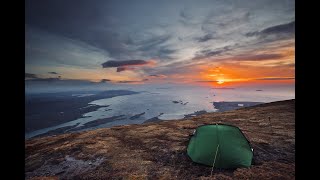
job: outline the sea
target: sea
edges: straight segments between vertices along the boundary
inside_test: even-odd
[[[166,83],[168,84],[102,84],[82,86],[70,86],[66,87],[62,85],[54,88],[50,88],[34,85],[30,85],[26,86],[26,95],[48,92],[54,93],[57,92],[69,91],[77,89],[77,93],[69,95],[80,98],[94,95],[94,93],[84,93],[94,89],[96,92],[114,90],[128,90],[138,92],[137,94],[125,95],[102,99],[95,100],[87,104],[87,106],[94,105],[98,105],[102,107],[94,111],[83,114],[83,117],[64,123],[54,126],[26,133],[25,136],[26,139],[60,128],[78,124],[79,127],[88,122],[109,117],[124,115],[122,119],[81,130],[86,130],[132,124],[141,124],[150,119],[156,117],[162,120],[173,120],[182,119],[187,115],[198,111],[217,112],[220,110],[215,108],[213,102],[260,102],[264,103],[291,99],[295,99],[295,88],[294,84],[264,85],[218,87],[209,85],[202,85],[180,84]],[[242,106],[239,103],[239,108]],[[138,118],[133,118],[135,116]]]

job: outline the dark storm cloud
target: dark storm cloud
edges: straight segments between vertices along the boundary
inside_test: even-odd
[[[110,60],[112,61],[108,61],[102,64],[102,67],[105,68],[116,67],[129,66],[144,65],[145,65],[149,63],[148,61],[140,60],[128,60],[120,61],[116,61]]]
[[[259,78],[254,80],[291,80],[296,78],[292,77],[274,77],[272,78]]]
[[[263,31],[250,32],[245,35],[249,37],[254,36],[260,36],[264,37],[265,36],[272,35],[285,36],[294,35],[295,31],[295,21],[292,21],[292,22],[284,24],[274,26],[261,30]]]
[[[60,73],[54,72],[47,72],[50,74],[56,74],[56,75]]]
[[[38,78],[36,74],[26,73],[25,74],[25,78]]]

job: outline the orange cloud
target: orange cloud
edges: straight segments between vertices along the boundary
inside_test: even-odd
[[[258,55],[242,55],[241,60],[237,57],[231,57],[218,60],[212,59],[212,61],[206,60],[200,63],[191,65],[187,67],[183,67],[187,71],[171,75],[168,77],[176,80],[176,81],[188,83],[197,82],[209,83],[217,85],[225,85],[249,83],[259,83],[263,84],[282,83],[295,83],[295,51],[293,43],[291,46],[287,46],[276,49],[273,49],[272,54],[268,53],[271,49],[267,49],[254,52],[254,54],[260,54]],[[261,55],[265,53],[268,55]]]

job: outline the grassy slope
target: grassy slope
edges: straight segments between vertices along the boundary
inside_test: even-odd
[[[131,125],[101,129],[79,133],[65,134],[57,136],[31,139],[26,141],[25,145],[26,155],[26,177],[39,176],[47,176],[64,178],[95,179],[106,179],[123,177],[129,179],[210,179],[211,168],[194,163],[187,157],[186,152],[189,136],[197,126],[216,122],[233,124],[241,128],[253,146],[255,155],[255,164],[250,168],[241,168],[234,170],[214,170],[212,178],[219,179],[294,179],[295,175],[295,100],[290,100],[259,105],[221,113],[210,113],[184,120],[156,122],[139,125]],[[72,161],[66,157],[72,157],[78,161]],[[271,124],[267,118],[271,117]]]

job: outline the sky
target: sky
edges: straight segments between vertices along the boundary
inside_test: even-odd
[[[65,80],[69,79],[121,83],[155,83],[160,82],[197,83],[213,83],[217,84],[230,83],[294,83],[295,79],[295,1],[290,0],[174,0],[69,0],[26,0],[25,33],[25,80]]]

